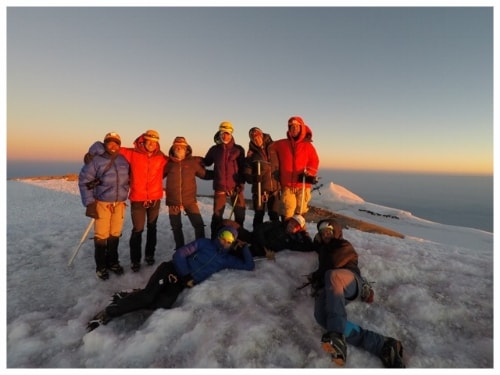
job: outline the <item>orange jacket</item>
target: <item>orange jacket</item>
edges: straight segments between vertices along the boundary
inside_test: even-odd
[[[120,153],[126,158],[130,165],[130,188],[129,201],[139,201],[158,200],[163,198],[163,178],[164,168],[167,163],[168,159],[160,149],[159,142],[155,151],[150,154],[145,149],[143,144],[144,140],[142,134],[134,142],[134,148],[120,148]]]
[[[297,188],[302,188],[302,174],[306,170],[308,175],[315,176],[317,173],[319,165],[319,158],[315,148],[312,143],[312,130],[305,124],[303,124],[299,135],[297,139],[293,139],[287,130],[287,138],[281,139],[274,142],[270,147],[270,153],[272,168],[276,179],[279,174],[279,180],[282,188],[286,187]],[[307,188],[311,186],[311,183],[306,183]]]

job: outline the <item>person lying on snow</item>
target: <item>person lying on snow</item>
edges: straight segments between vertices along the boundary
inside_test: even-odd
[[[302,215],[296,214],[284,222],[278,221],[268,221],[259,225],[253,233],[251,250],[253,257],[264,256],[269,258],[273,258],[274,253],[287,249],[295,251],[307,252],[314,251],[312,239],[306,229],[306,221]]]
[[[318,255],[319,268],[308,277],[312,286],[315,299],[314,315],[317,322],[327,331],[322,337],[321,341],[323,350],[330,354],[334,363],[341,366],[345,364],[347,357],[347,343],[364,349],[378,356],[382,361],[384,366],[390,368],[403,368],[403,348],[400,341],[363,328],[347,319],[346,304],[358,299],[368,303],[372,303],[374,294],[369,283],[361,276],[361,272],[358,266],[358,255],[351,243],[343,238],[342,229],[339,223],[331,219],[319,220],[317,225],[318,233],[315,237],[314,242]]]
[[[144,288],[135,290],[131,292],[119,292],[113,295],[111,303],[103,310],[94,316],[88,323],[87,328],[89,332],[103,324],[107,324],[111,319],[136,310],[143,309],[153,310],[159,308],[170,309],[185,287],[190,288],[202,282],[215,273],[224,269],[237,269],[250,271],[254,269],[254,262],[248,246],[244,246],[241,250],[242,257],[231,255],[229,250],[237,237],[237,231],[233,228],[228,226],[220,228],[215,239],[200,238],[176,250],[171,261],[161,263],[152,275]]]

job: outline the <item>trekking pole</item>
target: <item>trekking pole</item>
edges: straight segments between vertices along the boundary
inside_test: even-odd
[[[81,238],[79,243],[75,249],[71,258],[68,263],[68,267],[71,267],[72,264],[81,247],[85,240],[93,225],[95,221],[95,218],[92,218],[89,223]]]
[[[231,220],[231,218],[234,212],[236,204],[238,200],[238,194],[240,193],[237,193],[234,200],[231,211],[229,216],[229,220]]]
[[[257,205],[260,210],[262,206],[261,185],[260,177],[257,186],[257,192],[258,198]],[[261,161],[257,160],[257,176],[261,177],[261,167],[260,162]]]

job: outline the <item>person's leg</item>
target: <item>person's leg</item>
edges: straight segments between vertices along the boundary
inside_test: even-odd
[[[331,331],[340,333],[344,332],[347,320],[346,305],[346,299],[353,299],[357,293],[357,283],[355,275],[352,271],[345,269],[336,269],[325,272],[326,320],[327,331]]]
[[[213,213],[211,223],[211,238],[214,239],[216,235],[217,231],[220,227],[222,223],[223,215],[226,203],[226,192],[215,191],[214,194]]]
[[[123,224],[126,212],[126,206],[124,202],[120,202],[115,204],[111,213],[110,231],[110,235],[107,241],[107,257],[106,262],[109,269],[115,273],[119,275],[123,273],[123,269],[119,262],[119,256],[118,252],[119,240],[122,233]]]
[[[304,214],[309,210],[308,203],[310,202],[311,196],[311,191],[310,187],[306,187],[304,191],[304,200],[302,200],[302,190],[301,188],[297,189],[296,194],[296,203],[295,214],[305,215]]]
[[[184,208],[190,222],[194,229],[195,239],[205,238],[205,227],[203,219],[201,215],[199,207],[196,201],[188,205],[184,206]]]
[[[253,228],[254,231],[261,224],[263,223],[265,213],[264,208],[266,204],[265,202],[262,202],[260,206],[258,204],[258,195],[253,193],[252,200],[253,205],[254,209]]]
[[[271,222],[272,221],[279,221],[279,209],[280,201],[279,201],[277,192],[273,193],[268,194],[268,201],[266,202],[268,215]]]
[[[347,356],[347,350],[345,334],[347,323],[347,316],[345,308],[346,303],[346,299],[353,299],[357,294],[357,285],[356,278],[353,272],[345,269],[328,270],[325,274],[325,287],[321,294],[323,305],[319,305],[318,309],[324,308],[324,312],[319,311],[315,313],[316,319],[322,322],[325,326],[327,331],[321,338],[322,346],[323,350],[330,354],[333,362],[340,366],[344,366]]]
[[[243,227],[245,216],[246,210],[246,206],[244,194],[244,190],[242,187],[241,189],[237,194],[231,196],[232,202],[234,203],[235,196],[238,196],[234,210],[235,221],[241,225]]]
[[[184,237],[182,229],[181,210],[179,206],[168,206],[169,214],[169,219],[175,243],[175,250],[183,246],[184,246]]]
[[[285,187],[282,192],[281,198],[282,212],[283,220],[285,220],[291,217],[295,214],[295,210],[297,205],[296,197],[291,188]]]
[[[129,242],[130,250],[130,257],[132,269],[135,273],[140,269],[140,265],[142,253],[142,233],[144,230],[146,218],[146,209],[144,206],[144,202],[140,201],[132,201],[131,204],[131,217],[133,226]]]
[[[115,317],[137,310],[147,308],[151,305],[164,287],[165,283],[168,282],[168,276],[171,262],[162,262],[157,268],[148,281],[147,285],[144,288],[131,293],[120,299],[116,299],[109,305],[105,308],[106,314],[110,317]]]
[[[145,251],[145,259],[147,264],[150,265],[154,264],[155,260],[154,258],[157,241],[157,222],[159,215],[161,204],[161,200],[155,200],[147,209],[147,229]]]
[[[111,213],[107,206],[107,202],[97,201],[96,210],[98,217],[95,221],[94,228],[94,256],[96,267],[96,274],[100,279],[105,280],[109,278],[107,270],[107,241],[110,231]]]

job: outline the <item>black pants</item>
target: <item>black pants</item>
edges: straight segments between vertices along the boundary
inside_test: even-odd
[[[169,218],[174,237],[175,243],[175,250],[185,245],[184,236],[182,226],[182,218],[181,216],[182,212],[179,206],[169,206]],[[197,202],[183,206],[186,213],[194,229],[195,235],[195,239],[203,238],[205,237],[204,222],[199,209]]]
[[[217,229],[221,227],[224,212],[227,201],[229,200],[232,207],[234,204],[234,220],[243,227],[245,216],[246,207],[244,194],[243,187],[238,193],[232,191],[229,195],[225,192],[217,191],[214,192],[213,215],[212,214],[211,228],[211,237],[213,240],[216,236]]]
[[[146,235],[145,256],[148,257],[154,257],[157,240],[157,222],[159,215],[161,203],[159,199],[151,202],[135,201],[131,201],[131,216],[133,227],[129,242],[130,248],[130,258],[132,263],[140,263],[142,251],[142,233],[146,227],[147,231]]]
[[[145,309],[153,310],[159,308],[167,309],[172,307],[178,296],[184,288],[177,274],[172,261],[168,261],[160,264],[150,278],[145,288],[141,289],[130,294],[124,298],[117,301],[109,305],[106,309],[107,314],[111,317],[116,317],[136,310]],[[174,281],[177,277],[177,282]]]
[[[265,193],[266,201],[261,196],[261,204],[259,207],[258,201],[258,197],[257,193],[252,195],[252,200],[254,209],[253,230],[255,231],[258,226],[263,223],[266,210],[268,214],[270,221],[279,221],[279,207],[280,203],[277,192],[272,193]]]

